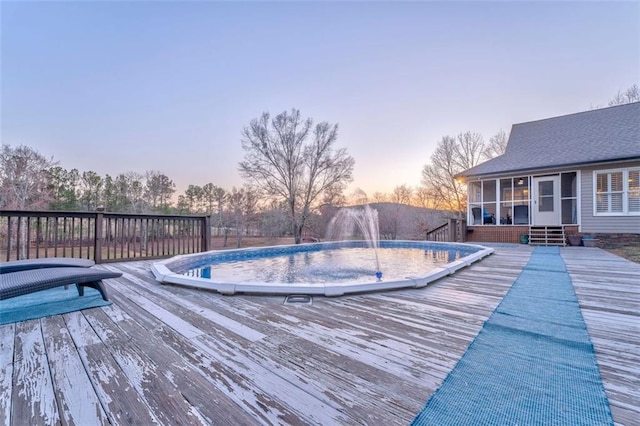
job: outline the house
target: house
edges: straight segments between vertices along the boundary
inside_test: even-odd
[[[640,102],[626,104],[513,125],[505,153],[500,156],[462,172],[458,177],[468,184],[468,240],[482,242],[525,242],[528,236],[531,243],[564,244],[566,235],[579,235],[597,238],[601,246],[633,242],[640,243]]]

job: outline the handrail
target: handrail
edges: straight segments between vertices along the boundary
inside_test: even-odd
[[[5,210],[0,211],[0,259],[10,260],[46,257],[74,257],[92,259],[97,263],[132,260],[165,258],[180,254],[208,251],[211,246],[210,216],[149,215],[141,214],[106,213],[101,208],[94,212],[40,211]]]
[[[428,242],[429,241],[447,242],[447,237],[449,233],[448,226],[449,228],[449,223],[447,222],[427,232],[425,238]]]
[[[425,238],[427,241],[450,242],[462,242],[466,241],[466,237],[467,229],[465,220],[449,218],[447,222],[431,230],[426,232]]]

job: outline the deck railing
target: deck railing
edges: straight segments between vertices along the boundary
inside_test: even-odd
[[[456,219],[450,218],[447,222],[440,226],[426,232],[426,241],[451,242],[462,242],[466,241],[467,226],[465,220]]]
[[[2,210],[0,214],[0,260],[8,260],[50,257],[71,257],[93,259],[97,263],[146,259],[154,259],[210,250],[210,216],[180,216],[107,213],[100,210],[92,212],[30,211],[14,211]]]

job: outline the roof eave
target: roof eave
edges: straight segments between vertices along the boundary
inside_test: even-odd
[[[636,160],[640,160],[640,156],[635,155],[630,157],[623,157],[598,161],[591,161],[574,163],[576,162],[569,163],[557,164],[541,167],[520,168],[496,171],[486,173],[470,174],[466,174],[463,172],[454,176],[457,178],[463,179],[467,181],[471,178],[479,178],[489,176],[511,175],[523,173],[529,173],[535,171],[545,171],[555,169],[577,167],[581,167],[589,165],[595,165],[606,164]]]

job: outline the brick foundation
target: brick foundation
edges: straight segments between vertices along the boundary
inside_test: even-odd
[[[469,226],[468,229],[473,231],[467,233],[467,242],[492,242],[515,243],[520,243],[520,235],[529,233],[529,226]]]
[[[520,235],[529,233],[529,226],[469,226],[467,230],[473,230],[473,232],[467,232],[467,242],[491,242],[514,243],[520,243]],[[565,226],[565,235],[578,235],[578,225],[573,226]]]

